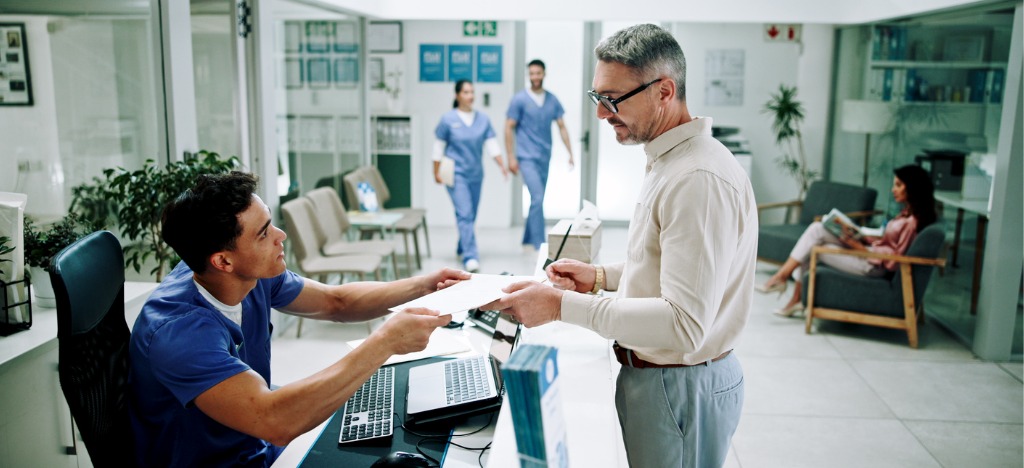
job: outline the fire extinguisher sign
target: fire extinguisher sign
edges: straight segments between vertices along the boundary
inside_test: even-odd
[[[799,43],[801,40],[802,26],[798,24],[765,24],[763,29],[764,33],[764,38],[766,42],[778,42]]]

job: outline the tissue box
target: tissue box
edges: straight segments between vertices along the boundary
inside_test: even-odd
[[[594,262],[600,250],[601,240],[601,221],[588,219],[575,226],[572,220],[563,219],[550,229],[548,235],[548,258],[553,259],[569,258],[588,263]],[[559,255],[558,251],[571,224],[572,228],[568,233],[568,237]]]

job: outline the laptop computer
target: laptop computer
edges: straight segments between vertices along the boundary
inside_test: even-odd
[[[406,424],[417,425],[440,423],[497,410],[501,404],[504,388],[500,368],[508,359],[518,342],[520,334],[520,324],[507,315],[501,314],[497,319],[492,337],[489,356],[480,356],[455,359],[414,367],[409,370],[406,403]]]

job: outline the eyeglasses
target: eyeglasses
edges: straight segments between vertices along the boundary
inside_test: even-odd
[[[642,85],[618,98],[613,99],[611,97],[599,94],[593,89],[587,91],[587,94],[595,105],[599,103],[612,113],[617,114],[618,112],[617,104],[618,104],[635,95],[643,91],[652,85],[662,80],[662,78],[659,78]]]

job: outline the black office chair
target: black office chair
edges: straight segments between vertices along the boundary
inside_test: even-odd
[[[101,467],[135,466],[134,444],[128,413],[129,330],[125,319],[124,296],[124,261],[120,242],[107,230],[90,234],[64,249],[52,259],[50,273],[57,304],[59,351],[59,376],[61,387],[94,466]]]

